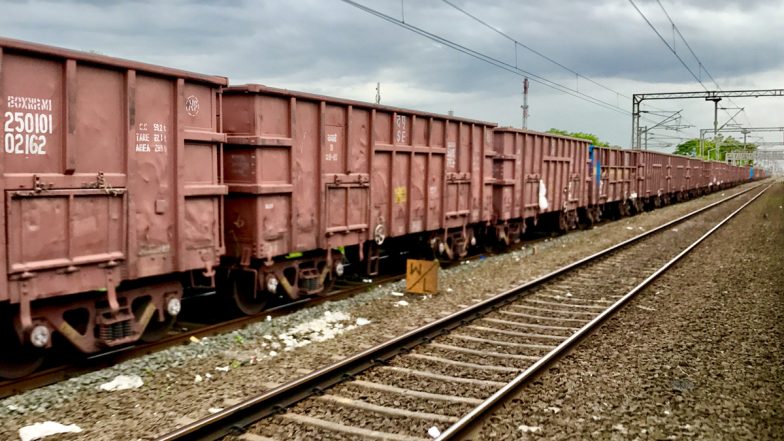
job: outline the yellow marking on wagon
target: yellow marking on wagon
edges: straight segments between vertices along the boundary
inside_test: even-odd
[[[400,204],[406,202],[407,198],[407,191],[405,186],[401,186],[399,187],[395,187],[393,193],[394,191],[394,200],[396,204]]]

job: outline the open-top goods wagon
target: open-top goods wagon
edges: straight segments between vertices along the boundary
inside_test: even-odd
[[[595,147],[586,140],[496,126],[492,123],[254,85],[225,88],[227,79],[0,38],[1,191],[0,288],[0,377],[22,376],[36,367],[52,343],[67,342],[86,354],[163,335],[179,312],[182,293],[190,287],[215,287],[232,295],[241,312],[259,312],[273,293],[293,297],[324,293],[350,262],[366,274],[377,274],[383,246],[388,255],[418,253],[452,260],[465,255],[471,245],[516,241],[528,222],[549,222],[563,230],[575,227],[579,218],[590,224],[609,208],[620,215],[764,176],[764,170],[659,153]]]
[[[516,240],[525,231],[527,219],[536,224],[540,216],[552,215],[563,231],[576,226],[578,219],[578,210],[586,206],[587,198],[591,184],[588,180],[590,141],[547,133],[503,127],[494,129],[494,163],[493,174],[495,235],[506,243]]]
[[[637,151],[616,148],[592,146],[590,153],[589,181],[593,184],[591,189],[587,211],[594,221],[599,219],[603,211],[613,211],[623,216],[631,214],[632,209],[638,208],[638,196],[637,189],[639,172]]]
[[[55,332],[86,354],[159,334],[179,311],[184,280],[198,284],[211,284],[213,269],[223,251],[220,199],[225,192],[219,176],[220,145],[224,138],[218,122],[220,87],[227,83],[225,78],[201,75],[96,55],[0,39],[0,108],[3,150],[0,162],[0,201],[6,212],[0,219],[4,239],[0,248],[0,343],[0,376],[20,376],[39,362],[43,350],[51,346]]]
[[[228,137],[225,148],[224,175],[229,191],[225,205],[227,255],[224,261],[234,297],[241,309],[249,313],[261,308],[270,294],[280,290],[290,297],[323,292],[333,278],[342,274],[345,255],[355,255],[372,275],[378,266],[379,246],[399,238],[424,237],[433,248],[449,255],[463,255],[474,238],[470,225],[489,218],[492,205],[492,188],[482,177],[491,170],[492,123],[484,122],[254,85],[229,87],[223,91],[224,127]]]

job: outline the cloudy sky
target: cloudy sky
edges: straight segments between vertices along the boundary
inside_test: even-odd
[[[381,83],[382,103],[442,113],[453,110],[456,115],[520,126],[522,70],[561,85],[568,93],[534,82],[530,89],[530,128],[544,130],[555,127],[572,131],[589,131],[616,145],[630,145],[632,93],[703,90],[627,0],[355,0],[360,4],[495,60],[507,68],[499,68],[406,29],[339,0],[200,0],[111,2],[99,0],[1,1],[0,36],[15,38],[226,76],[235,84],[250,82],[369,101],[374,100],[376,81]],[[634,0],[637,5],[708,89],[717,89],[705,72],[705,68],[724,90],[784,88],[784,0],[659,0],[705,67],[700,67],[655,0]],[[656,131],[651,146],[679,142],[665,137],[688,138],[713,125],[712,104],[701,100],[649,102],[659,109],[672,112],[683,109],[682,132]],[[745,107],[745,111],[735,118],[740,125],[756,127],[783,125],[784,98],[722,100],[724,108]],[[507,35],[496,32],[460,11],[458,7]],[[720,111],[720,125],[738,110]],[[766,134],[766,141],[783,141],[784,134]],[[524,45],[558,62],[568,70],[529,51]],[[591,99],[604,101],[604,106],[586,102]]]

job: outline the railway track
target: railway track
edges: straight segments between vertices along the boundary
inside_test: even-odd
[[[125,347],[84,358],[75,357],[73,362],[67,360],[63,363],[48,367],[22,378],[0,381],[0,399],[33,389],[62,381],[138,357],[175,346],[189,343],[194,338],[199,339],[230,332],[271,317],[282,316],[304,308],[315,306],[326,301],[335,301],[358,293],[378,284],[399,280],[403,276],[394,275],[376,278],[372,282],[346,281],[337,285],[329,295],[303,299],[284,304],[249,316],[244,316],[213,324],[177,322],[169,334],[158,341]]]
[[[571,348],[646,286],[766,190],[757,186],[695,211],[532,281],[274,389],[159,437],[160,441],[222,438],[254,440],[281,439],[385,439],[393,440],[448,439],[464,435],[496,404]]]
[[[71,357],[63,356],[63,363],[54,363],[22,378],[0,380],[0,399],[15,395],[25,391],[49,385],[145,355],[179,345],[187,344],[194,338],[199,339],[230,332],[271,317],[281,316],[328,301],[336,301],[364,291],[372,287],[402,279],[405,274],[390,274],[368,280],[338,280],[328,295],[309,297],[280,304],[256,314],[238,317],[217,323],[203,323],[198,320],[188,320],[176,322],[169,333],[159,341],[137,344],[85,357],[74,353]],[[513,245],[502,252],[508,252],[524,246],[532,246],[545,241],[547,237],[543,236]],[[442,262],[442,267],[449,267],[462,261]],[[479,259],[479,254],[469,256],[463,260]]]
[[[187,344],[194,338],[199,339],[233,331],[270,317],[276,317],[288,314],[304,308],[315,306],[323,302],[340,300],[375,286],[403,279],[404,274],[390,274],[368,280],[339,280],[328,295],[303,298],[278,305],[256,314],[239,317],[218,323],[206,323],[190,320],[176,322],[168,335],[158,341],[139,344],[97,354],[85,358],[77,354],[72,356],[73,362],[66,356],[64,362],[51,365],[22,378],[14,379],[0,380],[0,399],[15,395],[25,391],[41,387],[111,366],[141,356],[163,350],[178,345]],[[524,246],[532,246],[544,241],[543,237],[510,246],[509,251]],[[479,255],[471,255],[464,260],[476,259]],[[441,265],[447,266],[460,262],[448,262]]]

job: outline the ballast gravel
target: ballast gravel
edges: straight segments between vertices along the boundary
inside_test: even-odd
[[[553,440],[582,439],[668,439],[745,440],[784,439],[784,266],[784,183],[777,184],[744,212],[710,237],[683,261],[643,291],[597,331],[493,414],[471,439],[544,439]]]
[[[19,428],[39,422],[48,421],[78,425],[83,432],[63,435],[57,439],[80,440],[149,439],[209,414],[211,409],[225,408],[261,392],[360,351],[555,269],[578,258],[586,256],[744,188],[749,184],[701,198],[554,238],[504,254],[477,259],[442,271],[440,277],[441,293],[433,296],[399,295],[405,290],[402,282],[384,285],[347,299],[324,303],[223,335],[159,352],[49,386],[0,400],[0,439],[18,439]],[[103,393],[98,387],[120,375],[139,376],[144,382],[140,388]],[[487,378],[502,381],[505,375],[488,372]],[[463,410],[455,405],[456,414]],[[402,363],[418,363],[409,359]]]

